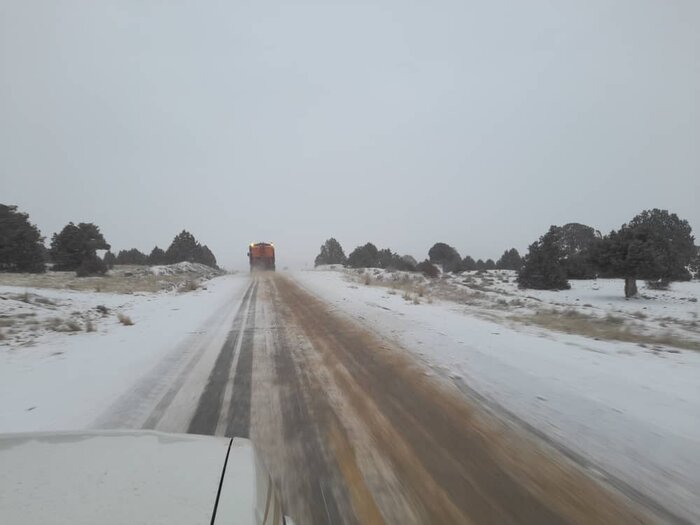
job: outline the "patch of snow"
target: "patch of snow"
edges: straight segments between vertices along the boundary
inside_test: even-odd
[[[182,262],[169,265],[160,265],[150,266],[149,269],[151,273],[158,276],[169,275],[177,275],[185,273],[197,275],[207,279],[221,274],[221,271],[200,263],[195,263],[187,261]]]
[[[38,316],[78,316],[85,312],[95,313],[96,332],[58,332],[46,330],[38,334],[31,346],[12,346],[0,340],[0,432],[86,429],[109,406],[146,375],[187,337],[200,330],[207,320],[234,296],[242,295],[248,278],[228,275],[209,280],[206,288],[186,293],[143,293],[126,295],[51,289],[26,289],[27,294],[47,298],[54,304],[44,313],[39,313],[40,306],[23,303],[28,308],[34,308]],[[0,295],[24,295],[24,288],[0,287]],[[127,315],[134,322],[133,326],[123,326],[116,317],[117,312]],[[97,310],[97,306],[105,306],[109,313],[104,316]],[[7,301],[0,301],[2,307]]]

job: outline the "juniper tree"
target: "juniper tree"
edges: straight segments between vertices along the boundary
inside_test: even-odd
[[[565,254],[558,242],[561,228],[552,225],[549,231],[537,241],[530,245],[528,254],[524,258],[523,265],[518,274],[518,283],[520,288],[527,288],[553,290],[561,290],[570,288],[567,278],[566,270],[563,263]]]
[[[157,246],[155,246],[150,253],[148,257],[148,264],[153,265],[161,265],[166,264],[166,256],[165,251]]]
[[[45,271],[45,249],[41,235],[36,226],[30,223],[28,214],[17,211],[17,206],[0,204],[0,271],[11,272],[20,272],[41,273]]]
[[[666,210],[655,209],[643,211],[619,229],[598,240],[593,246],[591,258],[597,266],[606,276],[625,279],[625,297],[631,297],[637,294],[636,279],[668,282],[678,280],[687,280],[691,277],[687,268],[696,253],[691,227],[686,220],[680,219],[677,215]]]
[[[522,266],[522,259],[519,253],[516,248],[511,248],[510,250],[506,250],[501,257],[496,263],[497,269],[512,270],[518,271]]]
[[[477,270],[477,265],[473,258],[469,256],[465,256],[463,260],[462,261],[462,270],[465,271],[472,271]]]
[[[431,247],[428,253],[430,262],[442,266],[444,272],[457,272],[462,270],[462,260],[460,255],[454,247],[442,242],[438,242]]]
[[[52,235],[50,254],[51,259],[54,263],[53,270],[66,271],[76,270],[79,276],[83,276],[106,273],[107,268],[103,261],[96,254],[97,250],[109,250],[110,246],[96,225],[91,223],[80,223],[76,225],[71,222],[63,228],[61,232]]]
[[[363,246],[359,246],[353,250],[348,257],[347,262],[349,266],[354,268],[369,267],[379,267],[379,252],[375,245],[368,242]]]
[[[330,238],[321,246],[320,251],[315,260],[315,266],[330,264],[345,264],[347,260],[342,247],[338,241],[334,238]]]

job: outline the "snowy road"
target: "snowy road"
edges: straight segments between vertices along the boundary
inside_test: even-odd
[[[168,431],[251,437],[280,487],[290,515],[300,523],[633,523],[649,521],[637,504],[595,482],[567,458],[514,423],[500,418],[436,377],[403,350],[372,333],[282,275],[266,275],[254,277],[206,323],[198,340],[173,352],[99,418],[97,426],[105,428],[142,427]]]

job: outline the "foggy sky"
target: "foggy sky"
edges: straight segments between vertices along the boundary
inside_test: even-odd
[[[229,268],[245,268],[247,243],[272,240],[278,248],[278,267],[311,265],[322,241],[334,235],[347,251],[366,241],[423,259],[432,243],[443,240],[475,258],[495,258],[512,245],[522,251],[551,225],[577,221],[607,232],[649,207],[668,208],[700,230],[700,4],[697,0],[412,2],[352,2],[58,1],[0,0],[0,201],[26,211],[48,239],[69,221],[98,223],[114,251],[136,247],[148,253],[155,243],[165,249],[174,235],[186,227]]]

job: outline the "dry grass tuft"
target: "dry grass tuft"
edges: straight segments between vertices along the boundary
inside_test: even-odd
[[[64,323],[65,328],[64,331],[71,332],[75,332],[83,330],[79,322],[73,319],[70,319]]]
[[[87,320],[85,327],[85,331],[88,332],[95,332],[96,330],[96,328],[92,320]]]
[[[77,320],[71,319],[65,320],[58,317],[54,317],[47,320],[46,323],[47,329],[58,332],[76,332],[83,330],[80,324]]]
[[[667,331],[661,334],[651,334],[643,332],[643,328],[638,324],[624,322],[624,318],[610,314],[602,318],[594,316],[572,309],[563,311],[551,310],[538,310],[534,315],[522,316],[513,316],[509,319],[526,324],[536,325],[544,328],[596,339],[609,340],[651,345],[663,345],[692,350],[700,350],[700,342],[682,337]]]
[[[197,290],[201,287],[200,286],[199,282],[195,280],[185,280],[180,287],[180,291],[183,292],[188,292]]]

